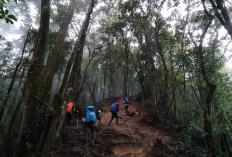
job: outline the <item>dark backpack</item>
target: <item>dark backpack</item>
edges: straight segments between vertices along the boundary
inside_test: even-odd
[[[97,107],[99,108],[95,108],[95,112],[96,116],[99,116],[101,113],[101,108]]]
[[[118,104],[114,103],[113,103],[111,107],[111,110],[109,111],[118,112]]]
[[[86,117],[85,121],[87,122],[91,122],[95,123],[97,120],[95,112],[95,110],[94,106],[87,106],[85,112],[86,110]]]
[[[124,100],[124,104],[130,104],[129,100],[126,98],[122,99]]]

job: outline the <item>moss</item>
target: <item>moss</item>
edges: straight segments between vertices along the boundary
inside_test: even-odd
[[[45,117],[53,116],[54,117],[57,113],[54,109],[53,107],[47,107],[45,111]]]

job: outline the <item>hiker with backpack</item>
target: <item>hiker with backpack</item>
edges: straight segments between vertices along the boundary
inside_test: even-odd
[[[74,104],[71,102],[69,102],[67,106],[66,115],[66,126],[70,126],[71,124],[72,116],[72,112]]]
[[[108,124],[109,127],[114,118],[116,118],[116,125],[118,125],[118,115],[117,114],[119,110],[119,104],[115,103],[113,103],[111,107],[110,111],[112,114],[112,115],[111,119]]]
[[[96,108],[95,112],[97,119],[98,121],[99,119],[99,125],[101,122],[101,110],[103,109],[99,108]]]
[[[126,98],[123,98],[123,102],[125,110],[127,116],[129,116],[129,111],[128,110],[130,102],[129,102],[128,98],[124,97]]]
[[[78,116],[79,110],[78,112],[77,107],[73,106],[72,113],[71,125],[74,126],[76,127],[74,128],[78,128]]]
[[[88,135],[90,129],[91,135],[91,144],[93,147],[94,143],[94,124],[97,120],[96,113],[95,115],[95,110],[94,106],[87,106],[85,109],[84,114],[84,118],[83,116],[82,120],[84,123],[84,131],[85,135],[86,145],[89,146],[88,141]]]

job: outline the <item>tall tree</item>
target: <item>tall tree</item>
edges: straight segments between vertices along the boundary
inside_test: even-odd
[[[229,5],[225,5],[229,3],[224,0],[208,0],[212,6],[213,10],[215,13],[215,15],[217,18],[227,31],[228,33],[231,37],[232,39],[232,25],[231,16],[230,18],[231,14],[228,10],[232,11],[231,10],[230,8],[229,10]],[[205,0],[202,0],[203,3],[205,3]]]
[[[37,95],[39,91],[40,79],[43,68],[43,65],[45,53],[49,27],[50,13],[50,0],[41,0],[41,13],[40,22],[39,33],[37,41],[35,45],[35,49],[28,72],[26,82],[25,81],[22,97],[17,108],[18,109],[17,114],[12,120],[10,130],[7,134],[4,143],[3,147],[1,151],[2,156],[11,156],[15,157],[22,156],[27,156],[29,151],[27,144],[28,140],[31,141],[26,137],[26,133],[31,129],[30,127],[34,120],[36,112],[37,112],[36,108],[38,107],[32,97],[33,95]],[[17,128],[13,127],[13,124],[19,127]],[[16,136],[16,141],[15,139]]]
[[[69,82],[67,87],[68,89],[72,89],[71,99],[75,102],[77,102],[78,98],[78,94],[80,86],[81,76],[81,67],[83,52],[84,47],[85,43],[86,35],[89,25],[92,11],[95,4],[95,0],[91,0],[89,6],[88,11],[84,20],[83,24],[82,24],[78,39],[76,40],[73,52],[75,53],[75,58],[73,61],[73,66],[70,75]]]
[[[42,89],[40,90],[41,94],[41,99],[46,102],[49,100],[51,93],[50,95],[52,84],[53,78],[55,74],[57,71],[58,63],[60,59],[60,57],[62,57],[61,53],[62,53],[61,51],[64,44],[64,39],[66,38],[68,27],[72,19],[74,12],[75,4],[75,0],[70,0],[69,5],[67,9],[66,13],[63,19],[57,36],[56,39],[54,47],[52,51],[49,55],[47,61],[47,62],[42,75],[43,83]]]
[[[72,100],[77,100],[74,102],[77,102],[80,83],[81,67],[82,58],[84,45],[85,43],[86,35],[89,25],[91,14],[93,10],[95,0],[91,0],[91,2],[89,5],[88,11],[84,20],[82,24],[81,30],[80,30],[78,38],[75,43],[73,52],[66,67],[65,75],[58,93],[55,98],[53,102],[55,106],[59,105],[60,107],[56,109],[58,109],[58,113],[53,122],[49,130],[48,129],[48,134],[46,137],[44,145],[44,151],[48,151],[54,144],[55,142],[61,138],[61,134],[64,128],[64,122],[66,113],[64,109],[67,103]]]
[[[21,63],[22,63],[25,51],[25,50],[28,40],[30,29],[29,27],[28,33],[27,33],[23,47],[21,56],[19,61],[15,68],[14,73],[13,71],[13,75],[11,79],[10,84],[7,91],[6,96],[3,101],[2,103],[4,106],[1,105],[0,108],[0,120],[2,120],[2,118],[3,114],[8,102],[9,97],[13,88],[13,86],[15,82],[16,76],[20,67]]]

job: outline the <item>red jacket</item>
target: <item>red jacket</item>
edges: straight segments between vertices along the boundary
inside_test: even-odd
[[[68,113],[71,112],[72,108],[74,105],[71,101],[68,105],[67,110]]]

